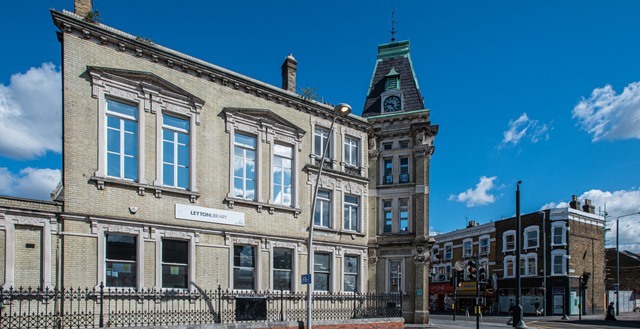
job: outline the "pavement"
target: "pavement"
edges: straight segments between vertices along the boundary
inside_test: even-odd
[[[604,321],[604,314],[588,315],[583,315],[582,320],[578,320],[578,316],[573,316],[568,320],[562,320],[560,316],[535,316],[525,317],[524,320],[528,328],[534,329],[579,328],[617,329],[618,328],[640,328],[640,313],[623,313],[617,317],[618,321],[612,322]],[[430,314],[430,324],[425,325],[413,324],[405,324],[404,328],[476,328],[476,320],[475,316],[469,316],[468,318],[463,315],[457,315],[456,321],[452,321],[452,314]],[[513,328],[512,324],[507,326],[508,316],[483,316],[480,324],[480,328]]]

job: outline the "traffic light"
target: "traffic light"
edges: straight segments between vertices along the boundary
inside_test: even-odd
[[[457,286],[460,287],[462,286],[462,282],[464,281],[464,272],[462,271],[456,271],[457,281]]]
[[[581,279],[581,283],[583,291],[588,289],[588,284],[591,274],[590,272],[586,272],[582,275]]]
[[[486,271],[485,266],[480,266],[477,271],[477,274],[479,278],[479,281],[483,282],[487,280],[486,273]]]
[[[477,265],[475,261],[473,260],[469,260],[467,263],[467,270],[469,279],[473,281],[476,280],[477,274]]]

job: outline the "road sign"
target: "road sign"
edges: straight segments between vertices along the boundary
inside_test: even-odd
[[[309,274],[303,274],[301,277],[302,284],[310,284],[311,282],[311,275]]]

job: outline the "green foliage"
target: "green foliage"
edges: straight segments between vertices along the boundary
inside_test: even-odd
[[[300,89],[299,93],[301,97],[306,98],[304,99],[309,99],[317,101],[320,101],[319,95],[317,93],[317,88],[313,87],[306,87],[301,89]]]
[[[89,23],[95,24],[101,22],[101,19],[100,14],[98,10],[92,10],[87,13],[83,19],[85,21]]]

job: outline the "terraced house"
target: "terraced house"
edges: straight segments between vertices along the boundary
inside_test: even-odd
[[[380,46],[377,65],[363,117],[335,115],[336,107],[305,98],[296,93],[297,60],[289,54],[282,65],[282,85],[278,88],[87,19],[92,11],[91,1],[76,0],[76,12],[51,11],[62,49],[63,99],[63,157],[62,180],[49,203],[5,197],[0,198],[0,262],[3,287],[72,287],[204,291],[218,288],[238,292],[274,290],[296,293],[306,290],[299,277],[307,272],[308,255],[313,252],[313,291],[350,294],[368,292],[400,294],[405,320],[423,323],[428,322],[428,233],[429,163],[437,130],[424,107],[409,55],[409,42],[394,42]],[[313,225],[313,250],[307,248],[310,221]],[[322,167],[313,215],[314,184]]]

